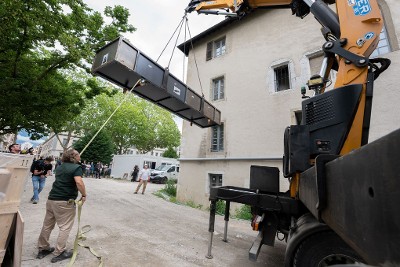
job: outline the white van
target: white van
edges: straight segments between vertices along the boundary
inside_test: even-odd
[[[165,183],[169,180],[173,181],[177,181],[179,173],[179,165],[161,165],[155,169],[151,172],[150,179],[151,182],[156,183]]]

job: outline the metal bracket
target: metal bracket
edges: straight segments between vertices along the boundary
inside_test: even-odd
[[[323,51],[328,54],[336,54],[346,59],[346,63],[352,63],[358,67],[364,67],[368,65],[369,61],[369,59],[365,57],[360,56],[342,48],[347,42],[347,39],[344,38],[339,40],[326,42],[322,47]]]

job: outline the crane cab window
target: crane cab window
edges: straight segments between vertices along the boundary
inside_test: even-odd
[[[207,61],[217,57],[221,56],[226,53],[225,37],[222,37],[222,38],[212,41],[208,43],[207,44],[206,59]]]

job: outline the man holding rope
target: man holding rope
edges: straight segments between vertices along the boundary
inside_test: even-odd
[[[62,159],[62,163],[57,169],[56,176],[46,204],[46,213],[41,232],[38,241],[38,247],[39,251],[37,257],[39,260],[52,253],[56,256],[51,259],[52,264],[53,263],[72,257],[72,252],[66,250],[66,245],[68,237],[74,223],[76,211],[75,199],[78,197],[78,190],[81,194],[81,201],[85,203],[86,197],[86,192],[82,177],[83,172],[80,163],[80,153],[72,148],[63,154]],[[56,223],[58,224],[59,230],[56,247],[50,247],[49,240],[50,235]]]

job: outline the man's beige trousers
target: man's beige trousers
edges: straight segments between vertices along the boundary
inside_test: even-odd
[[[41,232],[38,241],[38,250],[46,250],[50,248],[49,239],[51,233],[56,223],[59,228],[59,233],[55,250],[53,253],[56,256],[60,255],[65,249],[69,234],[73,226],[76,212],[76,207],[74,201],[61,201],[47,200],[46,205],[46,213]]]

